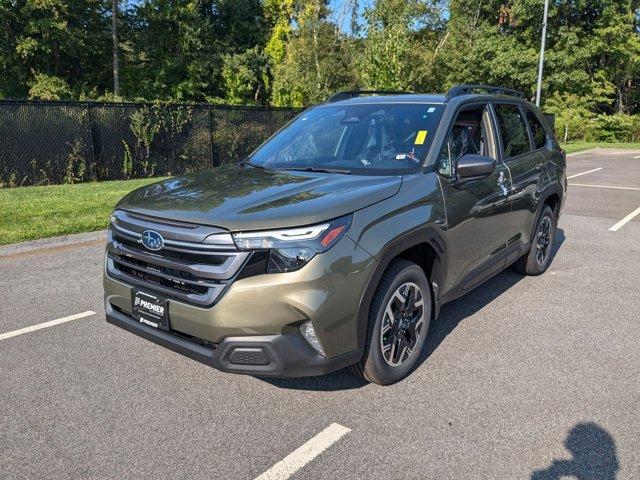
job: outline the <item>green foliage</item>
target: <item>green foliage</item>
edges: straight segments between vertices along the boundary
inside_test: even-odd
[[[225,86],[227,103],[234,105],[247,105],[260,103],[266,99],[269,85],[268,64],[267,56],[257,46],[239,54],[229,55],[225,55],[223,62],[222,76]]]
[[[74,183],[85,180],[84,179],[87,168],[86,167],[86,159],[84,153],[84,142],[80,139],[76,139],[72,142],[68,156],[67,155],[66,172],[63,181],[65,183]]]
[[[337,26],[328,20],[328,8],[324,0],[299,0],[295,20],[298,27],[292,32],[283,61],[275,66],[273,76],[272,103],[278,106],[289,106],[300,107],[323,101],[330,95],[341,89],[352,89],[356,87],[355,67],[349,42]]]
[[[129,179],[133,171],[133,160],[130,149],[127,143],[123,139],[122,143],[124,152],[122,166],[122,173],[125,179]]]
[[[264,0],[264,12],[266,20],[271,29],[268,40],[265,46],[264,50],[273,65],[279,64],[283,59],[285,55],[287,42],[292,31],[291,23],[293,16],[295,4],[295,0]]]
[[[146,0],[133,8],[128,14],[130,29],[123,32],[124,38],[129,39],[123,47],[123,91],[127,94],[153,99],[189,101],[201,101],[208,97],[222,97],[225,93],[222,73],[224,56],[243,52],[257,45],[263,45],[267,34],[260,0]]]
[[[33,80],[29,84],[30,87],[28,95],[29,99],[54,100],[69,99],[71,96],[70,86],[62,79],[55,76],[43,74],[36,74]]]
[[[415,91],[424,87],[425,70],[431,66],[441,15],[438,5],[426,0],[377,0],[372,7],[365,11],[365,18],[367,27],[366,36],[363,40],[363,51],[358,63],[358,70],[361,76],[363,86],[370,89]]]
[[[162,127],[162,120],[158,114],[158,109],[155,105],[154,107],[144,107],[130,115],[130,128],[136,139],[136,150],[141,161],[144,175],[146,176],[151,162],[150,155],[151,146],[156,135]],[[125,157],[129,157],[131,164],[128,174],[133,171],[133,164],[131,153],[128,145],[126,148]]]
[[[42,98],[46,95],[63,98],[77,97],[81,92],[93,88],[104,89],[109,79],[109,18],[106,14],[111,0],[0,0],[0,86],[0,90],[12,97],[24,97],[28,94],[34,98]],[[61,81],[46,81],[48,77]],[[59,91],[63,84],[69,86]]]

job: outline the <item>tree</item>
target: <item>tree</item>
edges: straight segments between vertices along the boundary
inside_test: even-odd
[[[603,112],[626,111],[636,82],[640,57],[637,17],[638,2],[627,0],[601,0],[597,2],[579,0],[555,2],[550,9],[543,87],[543,101],[556,93],[590,98],[599,100],[590,104],[595,110]],[[513,0],[507,3],[497,0],[478,1],[452,0],[446,42],[438,58],[437,69],[443,71],[445,86],[455,83],[474,82],[497,84],[522,90],[532,98],[535,87],[543,3],[538,0]]]
[[[372,7],[365,11],[366,29],[366,36],[363,40],[363,53],[358,65],[364,87],[371,89],[394,90],[420,90],[434,86],[428,77],[442,27],[441,10],[438,3],[420,0],[377,0]]]
[[[263,45],[266,38],[266,28],[259,0],[147,0],[133,9],[130,14],[132,46],[126,80],[137,96],[153,99],[195,100],[200,101],[210,97],[223,97],[225,93],[222,71],[224,55],[241,53],[258,45]]]
[[[294,0],[264,0],[264,6],[265,18],[271,29],[269,37],[265,47],[265,54],[269,57],[271,64],[275,66],[283,60],[286,52],[286,45],[292,31],[291,23],[293,18],[294,10]]]
[[[257,103],[264,102],[267,96],[267,89],[269,85],[268,68],[268,60],[266,55],[257,46],[240,54],[226,55],[223,60],[222,76],[225,86],[225,98],[228,103],[236,105]]]
[[[113,92],[116,97],[120,97],[119,76],[119,65],[118,42],[117,24],[118,22],[118,0],[112,0],[111,27],[112,34],[113,54]]]
[[[0,0],[0,23],[3,27],[0,31],[0,89],[18,97],[25,97],[30,85],[38,74],[60,78],[69,85],[74,96],[94,88],[104,90],[110,82],[108,70],[105,66],[109,64],[109,23],[106,14],[110,5],[108,0],[66,0],[24,1]]]
[[[328,21],[328,8],[324,0],[304,0],[297,3],[295,21],[297,28],[292,31],[282,62],[275,66],[274,72],[272,101],[275,105],[300,107],[325,100],[331,94],[342,89],[354,89],[357,85],[354,62],[345,37],[336,25]]]

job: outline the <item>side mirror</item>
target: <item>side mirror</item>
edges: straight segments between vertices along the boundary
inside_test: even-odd
[[[459,180],[467,180],[485,177],[494,172],[496,164],[496,161],[492,158],[480,155],[470,154],[466,154],[459,159],[456,166],[456,172]]]

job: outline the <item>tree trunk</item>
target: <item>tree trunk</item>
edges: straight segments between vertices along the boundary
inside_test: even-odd
[[[120,96],[119,73],[119,58],[118,45],[117,22],[118,0],[112,0],[112,31],[113,53],[113,83],[114,93],[116,96]]]

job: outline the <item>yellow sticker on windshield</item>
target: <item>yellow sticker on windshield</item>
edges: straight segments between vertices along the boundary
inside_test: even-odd
[[[427,136],[428,131],[424,130],[420,130],[422,131],[418,131],[415,141],[415,145],[420,145],[424,144],[425,140]]]

